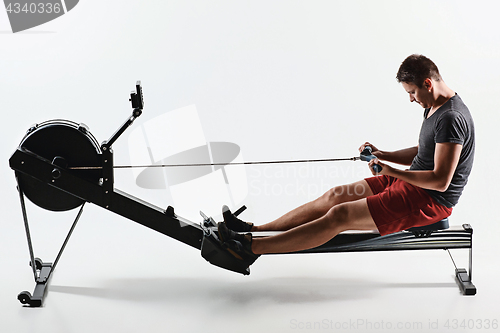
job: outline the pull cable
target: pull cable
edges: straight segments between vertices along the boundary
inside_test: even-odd
[[[350,158],[344,158],[322,159],[313,159],[291,160],[267,161],[234,162],[232,163],[205,163],[183,164],[163,164],[141,165],[116,165],[112,168],[122,169],[129,168],[150,168],[154,167],[158,168],[175,167],[190,167],[213,166],[243,165],[279,164],[305,163],[320,162],[347,161],[355,161],[360,160],[360,157],[352,157]],[[89,170],[102,169],[102,166],[86,166],[84,167],[69,167],[69,169],[78,170]]]

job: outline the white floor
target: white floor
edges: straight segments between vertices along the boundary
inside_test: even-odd
[[[15,297],[23,289],[32,292],[34,287],[19,209],[12,200],[12,209],[8,215],[11,227],[10,233],[2,233],[2,277],[0,306],[3,332],[163,332],[167,330],[171,332],[290,332],[301,331],[378,332],[382,331],[417,332],[452,331],[453,326],[463,332],[484,331],[479,326],[494,325],[499,318],[496,306],[500,293],[496,286],[499,269],[495,262],[499,253],[497,249],[486,246],[488,235],[479,229],[474,236],[474,279],[478,292],[476,296],[462,296],[454,280],[454,267],[447,253],[441,250],[395,252],[262,256],[251,268],[251,276],[244,276],[209,265],[194,249],[92,205],[87,205],[83,215],[51,281],[47,298],[42,308],[23,307]],[[56,215],[53,226],[47,219],[40,224],[33,222],[49,214],[29,204],[36,255],[47,261],[52,261],[69,224],[57,220],[64,218]],[[458,266],[467,267],[467,250],[454,250],[453,254]],[[70,211],[64,217],[70,218]]]

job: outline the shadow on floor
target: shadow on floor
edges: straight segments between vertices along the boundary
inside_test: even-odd
[[[55,285],[49,287],[50,292],[70,294],[116,300],[122,300],[138,302],[168,302],[169,300],[177,302],[202,302],[209,299],[237,304],[244,304],[263,301],[278,303],[313,303],[340,300],[347,300],[371,298],[374,292],[378,292],[382,289],[407,288],[458,288],[454,283],[388,283],[369,281],[357,279],[339,279],[307,277],[297,277],[293,278],[273,278],[236,283],[213,279],[187,278],[144,278],[109,280],[100,287],[59,286]]]

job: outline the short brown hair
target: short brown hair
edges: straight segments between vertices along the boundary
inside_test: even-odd
[[[399,83],[403,82],[408,83],[414,84],[420,88],[422,88],[424,82],[427,78],[431,78],[439,82],[442,79],[438,69],[434,62],[428,58],[422,55],[414,54],[407,57],[402,63],[399,68],[396,78]]]

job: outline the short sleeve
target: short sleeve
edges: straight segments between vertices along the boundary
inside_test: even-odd
[[[444,113],[436,123],[435,143],[446,143],[444,142],[457,143],[463,145],[466,139],[467,135],[467,124],[462,114],[456,111],[449,111]]]

